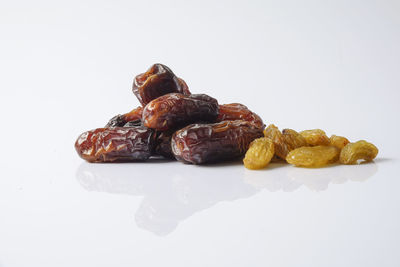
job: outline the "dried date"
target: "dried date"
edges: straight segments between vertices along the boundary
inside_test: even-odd
[[[133,127],[142,126],[142,124],[141,120],[132,120],[134,121],[130,121],[123,125],[123,127]]]
[[[199,164],[210,163],[236,158],[245,155],[250,143],[255,139],[263,136],[262,130],[250,122],[237,120],[238,121],[227,121],[211,124],[192,124],[176,132],[173,136],[171,144],[171,147],[176,159],[185,163]]]
[[[233,103],[229,104],[219,105],[219,114],[217,120],[217,122],[219,122],[227,120],[243,120],[248,121],[254,123],[257,127],[262,128],[266,127],[265,126],[261,118],[255,113],[251,111],[244,105],[237,103]]]
[[[187,84],[183,80],[179,78],[166,66],[162,64],[154,64],[144,73],[137,75],[134,80],[132,88],[133,93],[135,94],[141,104],[144,106],[153,100],[163,95],[170,93],[175,93],[190,94]]]
[[[138,107],[129,112],[121,115],[121,114],[115,116],[109,120],[105,127],[120,127],[125,126],[125,124],[131,121],[134,121],[141,120],[142,116],[143,109],[142,107]]]
[[[160,97],[150,102],[144,109],[142,118],[144,126],[160,131],[164,131],[178,128],[199,121],[210,122],[214,122],[218,115],[218,102],[213,98],[204,94],[196,94],[188,96],[177,93],[171,93]]]
[[[178,80],[180,87],[180,91],[178,91],[185,95],[191,95],[191,91],[190,93],[189,88],[187,84],[182,78],[178,78]]]
[[[156,141],[155,153],[158,155],[164,156],[164,157],[172,159],[176,159],[175,158],[172,152],[171,146],[171,142],[172,136],[175,132],[176,131],[167,131],[165,132],[158,132],[157,136]]]
[[[154,131],[143,126],[136,127],[128,127],[100,128],[82,133],[75,142],[75,147],[80,157],[90,162],[104,162],[127,161],[133,161],[146,160],[151,156],[155,142],[155,136]]]

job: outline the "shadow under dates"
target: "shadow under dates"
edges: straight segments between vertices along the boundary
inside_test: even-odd
[[[313,191],[319,191],[326,190],[330,184],[342,184],[348,181],[364,182],[377,172],[378,166],[373,162],[356,166],[347,166],[339,165],[328,168],[314,169],[297,168],[281,163],[271,163],[267,169],[258,171],[252,171],[245,169],[239,161],[205,166],[181,165],[177,168],[178,163],[166,160],[154,159],[147,163],[124,164],[91,164],[84,162],[79,166],[76,175],[78,181],[87,191],[105,192],[115,194],[123,194],[144,197],[135,215],[135,222],[140,227],[161,236],[167,235],[175,230],[179,223],[191,216],[196,212],[207,209],[222,201],[231,201],[250,197],[265,189],[271,192],[281,191],[286,192],[293,192],[303,185]],[[152,164],[162,165],[162,172]],[[224,169],[223,175],[216,175],[216,168],[219,174]]]

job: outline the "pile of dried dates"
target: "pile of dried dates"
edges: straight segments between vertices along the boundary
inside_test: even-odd
[[[297,166],[308,167],[319,167],[339,160],[345,164],[355,164],[359,159],[370,160],[376,157],[378,151],[375,146],[364,141],[350,144],[346,138],[333,136],[329,139],[322,130],[309,130],[298,133],[294,130],[288,129],[281,131],[272,124],[266,128],[261,118],[244,105],[236,103],[220,105],[217,100],[205,94],[192,94],[184,80],[176,76],[167,66],[160,64],[155,64],[144,73],[137,75],[134,79],[132,90],[142,105],[127,113],[113,117],[104,127],[82,133],[75,142],[75,147],[80,157],[90,162],[117,162],[144,161],[153,156],[160,156],[191,164],[215,163],[245,156],[244,165],[250,169],[257,169],[264,168],[271,160],[279,158]]]
[[[160,64],[154,64],[147,72],[137,75],[134,79],[132,90],[142,105],[125,114],[113,117],[104,127],[85,132],[78,137],[75,147],[79,155],[84,159],[90,162],[110,162],[141,161],[146,160],[153,156],[162,156],[167,158],[176,159],[182,162],[195,164],[214,163],[244,156],[250,143],[255,139],[263,136],[264,125],[260,117],[241,104],[233,104],[219,105],[217,100],[205,94],[191,94],[185,81],[174,74],[167,66]]]

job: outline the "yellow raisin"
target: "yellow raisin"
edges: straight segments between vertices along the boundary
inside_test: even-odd
[[[308,144],[312,146],[326,146],[330,145],[330,141],[326,134],[323,130],[319,129],[314,129],[310,130],[305,130],[299,133],[305,138],[305,139],[307,143]]]
[[[292,164],[296,166],[305,167],[321,167],[326,165],[337,161],[339,157],[340,151],[337,147],[331,146],[316,146],[312,147],[302,147],[292,150],[288,155],[286,159],[288,163]]]
[[[304,137],[300,134],[294,130],[290,129],[283,129],[282,132],[283,139],[286,144],[289,151],[293,150],[300,147],[307,146],[309,146],[308,145]]]
[[[267,166],[271,160],[274,154],[274,145],[271,139],[264,137],[253,140],[246,153],[243,161],[246,168],[251,169],[261,169]]]
[[[377,156],[378,152],[378,148],[374,145],[373,144],[363,140],[356,142],[347,144],[342,150],[340,154],[340,163],[345,164],[357,164],[358,160],[371,161]]]
[[[275,154],[279,157],[283,159],[285,159],[287,155],[289,152],[289,150],[284,140],[283,134],[281,132],[275,125],[271,124],[264,131],[264,136],[270,139],[271,139],[274,144]]]
[[[330,145],[337,147],[337,148],[342,149],[350,142],[347,138],[340,136],[332,135],[330,138]]]

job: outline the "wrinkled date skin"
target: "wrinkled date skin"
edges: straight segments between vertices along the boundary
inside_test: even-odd
[[[135,161],[146,160],[151,156],[155,142],[155,136],[154,131],[142,126],[130,127],[100,128],[82,133],[75,142],[75,147],[80,157],[90,162],[116,162]]]
[[[141,120],[132,120],[134,121],[130,121],[123,125],[123,127],[133,127],[142,126],[142,124]]]
[[[155,153],[158,155],[164,156],[164,157],[172,159],[176,159],[175,158],[172,152],[171,145],[171,141],[172,137],[175,132],[176,131],[167,131],[165,132],[158,132],[157,136],[156,141]]]
[[[178,128],[192,123],[201,121],[206,122],[215,122],[218,115],[218,103],[216,99],[204,94],[195,94],[188,96],[177,93],[171,93],[160,97],[152,101],[144,108],[142,117],[143,125],[149,128],[155,129],[159,131],[164,131]]]
[[[184,80],[179,78],[166,66],[162,64],[154,64],[144,73],[137,75],[134,79],[132,90],[138,99],[140,103],[144,106],[153,100],[163,95],[174,92],[183,94],[188,95],[190,94],[188,87]]]
[[[248,121],[253,123],[258,127],[263,129],[266,127],[265,126],[261,118],[255,113],[249,110],[245,105],[237,103],[233,103],[229,104],[219,105],[219,114],[217,120],[217,122],[219,122],[227,120],[243,120]]]
[[[255,139],[263,136],[262,130],[250,122],[237,120],[238,121],[227,121],[211,124],[192,124],[176,132],[173,136],[171,143],[172,150],[176,159],[185,163],[200,164],[209,163],[213,163],[243,156],[246,152],[251,142]]]
[[[191,91],[190,93],[189,88],[187,84],[182,78],[178,78],[178,80],[180,87],[180,92],[185,95],[191,95]]]
[[[133,121],[141,120],[142,116],[143,109],[142,107],[138,107],[129,112],[121,115],[122,114],[117,115],[110,119],[108,123],[106,124],[105,128],[110,127],[121,127],[125,125],[127,123]]]

